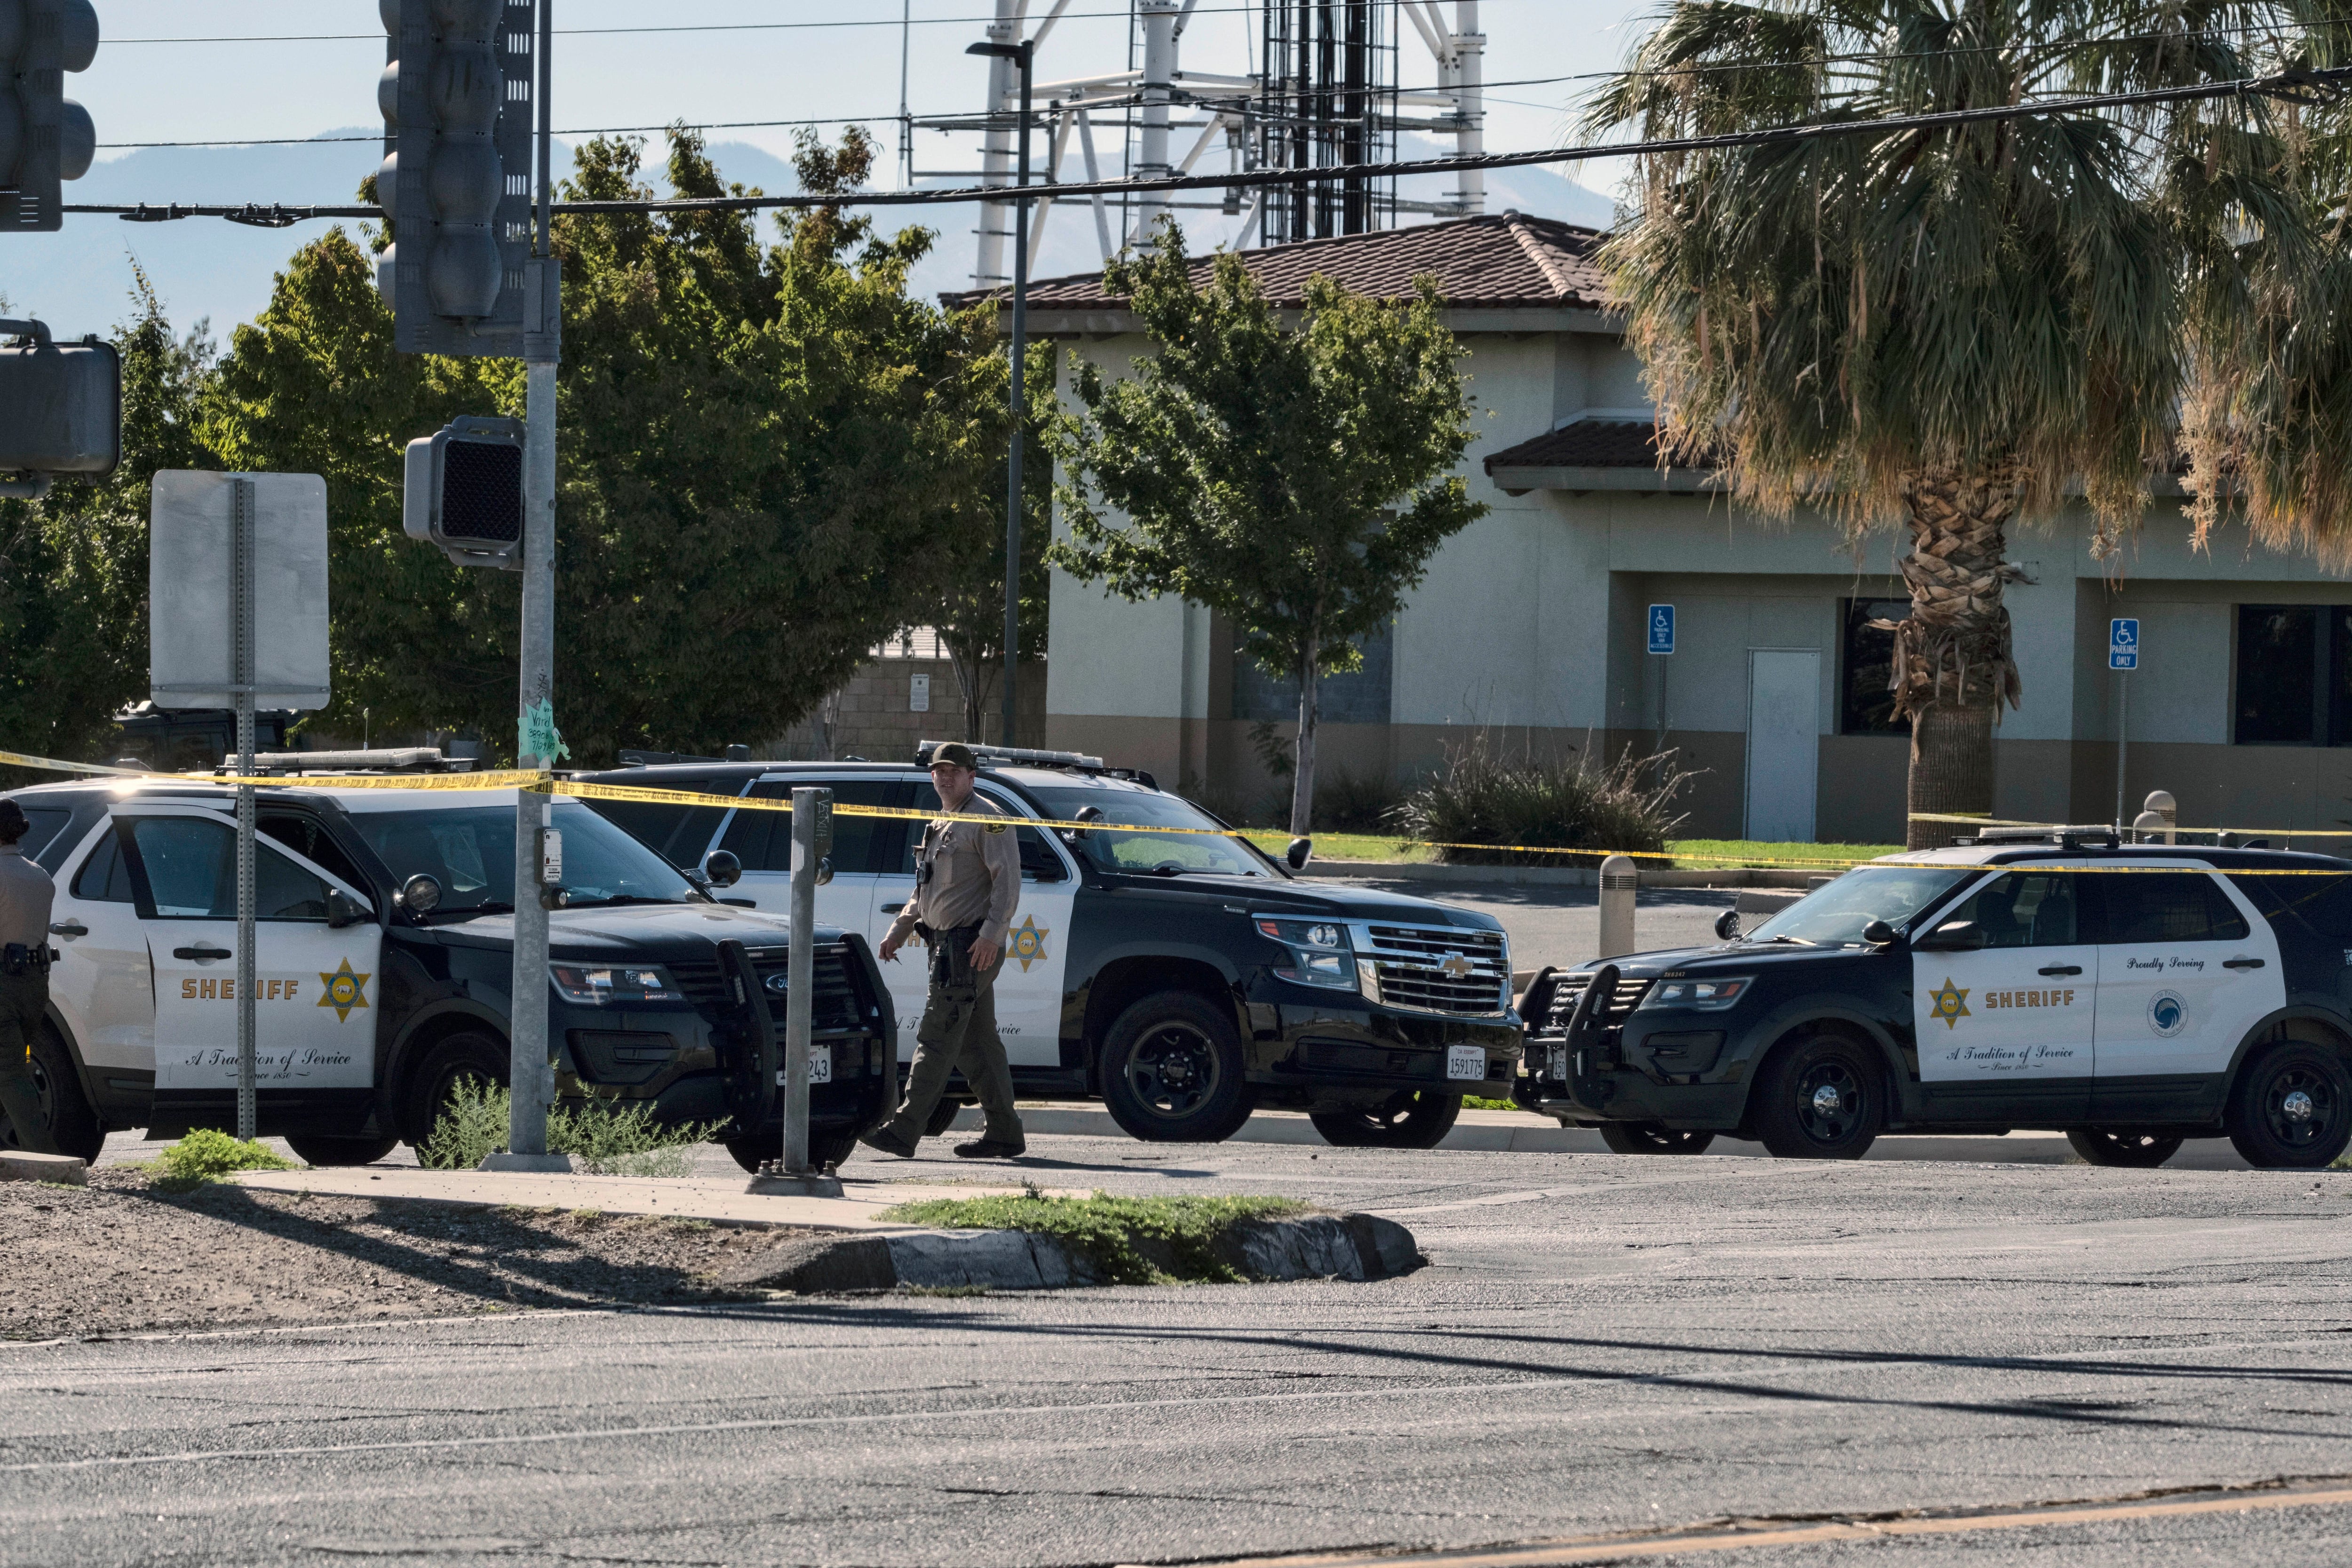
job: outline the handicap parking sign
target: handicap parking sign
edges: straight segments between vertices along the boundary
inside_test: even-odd
[[[2139,623],[2137,618],[2116,618],[2111,620],[2109,662],[2111,670],[2126,671],[2136,670],[2140,647]]]
[[[1670,604],[1655,604],[1648,607],[1648,653],[1652,655],[1670,655],[1675,652],[1675,607]]]

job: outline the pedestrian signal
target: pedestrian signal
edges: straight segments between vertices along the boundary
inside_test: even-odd
[[[410,538],[436,545],[458,564],[519,571],[524,522],[523,476],[525,425],[516,419],[461,416],[437,434],[411,442],[406,448],[404,495],[404,529]]]

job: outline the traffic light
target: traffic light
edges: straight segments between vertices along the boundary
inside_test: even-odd
[[[435,544],[458,564],[519,571],[524,517],[523,476],[525,425],[515,419],[461,416],[436,435],[413,441],[406,447],[404,494],[404,528],[409,538]]]
[[[401,352],[520,357],[526,326],[526,281],[531,272],[534,0],[378,0],[390,43],[390,59],[378,88],[389,153],[377,182],[379,202],[394,226],[396,243],[379,260],[379,280],[395,314],[395,345]]]
[[[90,0],[0,0],[0,232],[55,232],[62,226],[62,182],[82,178],[91,165],[96,147],[94,124],[85,108],[64,97],[64,73],[88,70],[100,43],[99,18]]]
[[[0,496],[36,498],[47,490],[49,475],[70,474],[101,478],[114,471],[121,456],[121,362],[114,345],[93,337],[65,344],[54,342],[48,328],[37,321],[0,321],[0,338],[16,337],[16,344],[0,343],[0,473],[26,472],[35,479],[0,484]]]

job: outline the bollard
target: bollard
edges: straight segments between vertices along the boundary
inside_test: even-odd
[[[1600,877],[1598,958],[1606,959],[1636,952],[1635,915],[1639,872],[1635,862],[1627,856],[1612,855],[1602,862]]]
[[[2132,824],[2132,841],[2137,843],[2152,843],[2169,838],[2167,833],[2168,823],[2162,815],[2153,810],[2141,812]]]
[[[2178,815],[2176,799],[2168,792],[2158,790],[2150,793],[2144,802],[2143,815],[2154,815],[2160,818],[2160,827],[2164,843],[2170,845],[2176,843],[2177,818]]]

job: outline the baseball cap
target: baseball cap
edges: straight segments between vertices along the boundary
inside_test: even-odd
[[[934,767],[945,764],[950,764],[976,770],[978,765],[978,760],[971,746],[962,742],[945,742],[935,748],[930,757],[930,765]]]

